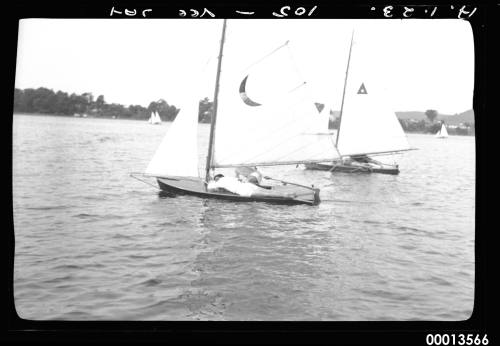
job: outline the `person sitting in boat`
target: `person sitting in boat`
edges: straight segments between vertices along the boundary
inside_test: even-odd
[[[297,196],[292,193],[282,193],[262,188],[250,182],[242,181],[237,178],[233,177],[226,177],[222,174],[218,174],[213,178],[215,179],[207,184],[207,190],[213,192],[224,190],[241,196],[248,197],[272,197],[293,198]]]
[[[269,189],[270,189],[270,187],[261,185],[262,179],[263,178],[262,174],[258,171],[256,167],[252,168],[253,167],[237,167],[235,170],[236,176],[240,181],[244,182],[248,182],[256,185],[262,188]]]
[[[255,183],[256,180],[259,185],[262,179],[262,174],[258,171],[256,167],[250,167],[244,166],[242,167],[237,167],[235,170],[236,176],[239,180],[243,181],[247,181],[252,180],[251,182]]]
[[[354,162],[352,158],[350,157],[343,157],[342,160],[342,164],[347,165],[349,165],[353,163]]]
[[[352,159],[354,161],[363,163],[367,163],[371,162],[371,159],[366,155],[359,155],[357,156],[353,156]]]

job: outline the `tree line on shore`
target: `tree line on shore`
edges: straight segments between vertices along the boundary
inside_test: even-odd
[[[435,121],[439,114],[437,110],[430,109],[425,111],[426,119],[417,120],[415,119],[404,119],[398,118],[399,123],[405,132],[413,133],[436,134],[441,128],[444,121]],[[475,131],[474,124],[466,122],[456,126],[445,124],[447,130],[450,135],[474,135]],[[330,129],[338,129],[340,122],[340,118],[338,115],[334,119],[330,119],[329,126]]]
[[[74,93],[70,94],[60,91],[55,92],[47,88],[42,87],[35,89],[31,88],[23,89],[15,88],[14,97],[14,113],[33,113],[66,116],[79,116],[83,115],[93,117],[147,120],[153,111],[157,111],[163,121],[173,121],[180,109],[162,99],[150,102],[148,106],[134,105],[125,106],[117,103],[107,103],[101,94],[95,100],[92,93],[86,92],[80,95]],[[438,115],[438,111],[430,109],[425,112],[427,119],[420,120],[408,119],[398,119],[405,132],[437,133],[441,126],[441,122],[435,120]],[[210,123],[213,107],[213,103],[206,97],[200,101],[198,119],[200,123]],[[449,134],[469,135],[474,133],[474,126],[468,123],[463,126],[453,127],[448,127]],[[338,129],[340,118],[332,116],[329,123],[329,129]]]
[[[55,92],[47,88],[42,87],[35,89],[32,88],[22,89],[15,88],[14,95],[14,112],[19,113],[26,113],[49,114],[59,116],[78,116],[83,115],[93,117],[131,119],[147,120],[153,111],[157,111],[163,121],[173,121],[178,113],[180,109],[173,105],[162,99],[150,102],[148,106],[134,105],[125,106],[117,103],[107,103],[103,95],[99,95],[95,100],[92,93],[86,92],[80,95],[75,93],[70,94],[60,91]],[[200,122],[209,122],[212,105],[208,98],[200,100],[199,119]]]
[[[429,109],[425,111],[425,115],[427,119],[418,120],[410,119],[398,119],[402,127],[405,132],[429,133],[436,134],[439,130],[444,122],[447,130],[450,135],[472,135],[476,132],[473,124],[467,122],[462,124],[458,126],[449,126],[443,121],[435,121],[438,115],[438,111],[433,109]]]

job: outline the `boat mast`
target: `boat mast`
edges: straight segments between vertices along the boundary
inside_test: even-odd
[[[214,133],[216,121],[219,87],[219,83],[221,68],[221,63],[223,52],[223,48],[225,36],[226,26],[226,19],[224,19],[223,24],[221,41],[220,42],[220,47],[218,61],[217,72],[215,86],[213,106],[213,113],[211,119],[211,124],[209,142],[207,159],[206,164],[206,168],[205,181],[208,182],[210,177],[210,171],[212,164]]]
[[[350,60],[351,56],[352,47],[353,41],[354,31],[353,29],[352,34],[351,41],[348,59],[346,71],[344,86],[342,99],[340,112],[339,119],[339,128],[337,132],[336,141],[335,145],[338,151],[338,143],[341,126],[342,117],[344,100],[345,96],[346,86],[348,73]]]

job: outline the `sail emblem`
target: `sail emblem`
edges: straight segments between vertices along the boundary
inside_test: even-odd
[[[358,94],[367,94],[366,87],[365,89],[364,83],[362,83],[357,93]]]
[[[318,111],[318,113],[321,113],[324,108],[325,105],[320,103],[314,102],[316,103],[314,103]]]
[[[240,85],[239,90],[240,96],[244,103],[250,106],[260,106],[261,104],[254,101],[249,98],[247,94],[245,89],[248,76],[248,74],[242,81]]]

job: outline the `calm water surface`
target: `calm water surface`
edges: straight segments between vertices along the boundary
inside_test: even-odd
[[[156,189],[130,177],[129,173],[144,170],[170,124],[155,126],[140,121],[15,115],[13,126],[13,196],[15,236],[14,294],[16,309],[21,318],[36,320],[56,319],[69,320],[465,320],[472,314],[474,289],[475,137],[452,136],[444,140],[428,135],[408,134],[410,144],[420,149],[388,158],[399,162],[401,171],[398,176],[351,174],[310,171],[294,166],[261,169],[266,175],[321,187],[322,204],[315,206],[283,206],[260,203],[238,203],[185,196],[170,198],[161,196]],[[209,127],[200,123],[200,148],[206,148]],[[200,162],[204,162],[205,152],[200,149]]]

